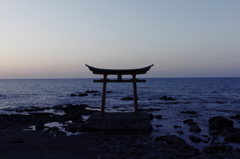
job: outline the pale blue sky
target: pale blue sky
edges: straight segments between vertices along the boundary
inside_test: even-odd
[[[148,74],[140,77],[240,77],[240,0],[200,0],[196,1],[190,0],[122,0],[115,1],[111,0],[10,0],[2,0],[0,3],[0,79],[9,78],[78,78],[99,77],[91,73],[85,65],[86,64],[102,68],[137,68],[155,64]]]

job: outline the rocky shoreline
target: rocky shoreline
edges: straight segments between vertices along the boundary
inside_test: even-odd
[[[30,107],[25,109],[8,110],[19,113],[28,113],[28,115],[18,114],[13,114],[9,115],[3,114],[0,115],[0,158],[90,158],[104,159],[113,158],[133,159],[138,158],[148,159],[165,158],[197,158],[201,159],[220,158],[238,159],[240,155],[240,148],[233,147],[228,143],[240,144],[240,130],[234,127],[233,120],[238,120],[240,115],[232,116],[230,120],[221,116],[217,116],[209,117],[209,129],[208,134],[200,136],[194,135],[202,131],[195,119],[190,118],[184,119],[183,124],[189,125],[189,130],[178,131],[179,135],[185,131],[193,132],[188,138],[195,143],[206,143],[207,146],[200,150],[186,143],[184,139],[176,135],[170,134],[166,134],[152,137],[151,132],[141,130],[101,131],[88,129],[87,122],[82,116],[93,114],[94,110],[88,109],[88,106],[84,104],[76,105],[69,104],[67,105],[59,105],[49,108]],[[150,114],[152,110],[141,110],[149,113],[150,118],[161,120],[163,116]],[[191,111],[184,111],[179,113],[191,115],[196,117],[197,112]],[[45,110],[63,111],[62,115],[51,113],[46,113]],[[175,129],[182,127],[173,123],[171,123]],[[221,142],[219,138],[225,139]],[[46,123],[53,123],[52,125]],[[165,125],[158,125],[160,127]]]

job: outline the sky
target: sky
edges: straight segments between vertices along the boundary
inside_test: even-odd
[[[99,68],[122,69],[139,68],[154,64],[150,71],[140,77],[157,77],[161,78],[170,77],[240,77],[240,0],[197,0],[199,1],[188,0],[95,0],[0,0],[0,79],[57,78],[90,78],[99,77],[99,75],[93,75],[85,65],[86,64]]]

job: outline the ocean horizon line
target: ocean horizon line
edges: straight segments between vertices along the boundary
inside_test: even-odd
[[[72,79],[72,80],[81,79],[98,79],[103,77],[99,77],[93,78],[94,77],[89,78],[85,77],[87,78],[2,78],[2,79],[0,77],[0,80],[64,80],[64,79],[68,80],[67,79],[71,80]],[[192,79],[196,78],[194,79],[207,78],[216,78],[214,79],[219,78],[240,78],[240,77],[224,77],[218,76],[220,77],[139,77],[137,78],[152,79],[185,79],[183,78],[188,79]],[[113,77],[109,77],[111,78],[107,78],[110,79],[116,79]],[[130,79],[126,77],[124,78],[122,79]]]

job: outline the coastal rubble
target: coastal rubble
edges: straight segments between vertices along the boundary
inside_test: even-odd
[[[233,121],[221,116],[214,116],[209,119],[209,135],[204,135],[198,134],[201,130],[197,123],[192,119],[186,119],[182,122],[189,125],[189,132],[184,129],[183,130],[181,125],[177,125],[173,123],[173,128],[179,130],[175,133],[179,135],[185,135],[186,133],[194,133],[189,136],[189,141],[196,143],[201,143],[208,144],[201,150],[197,149],[187,144],[185,140],[178,136],[170,134],[166,135],[158,136],[154,138],[150,137],[148,133],[140,131],[128,132],[93,131],[88,128],[87,123],[82,117],[82,115],[90,115],[95,111],[86,109],[90,106],[83,104],[75,105],[69,104],[64,105],[56,105],[50,109],[64,111],[64,115],[59,115],[51,113],[40,112],[50,108],[43,108],[31,107],[28,109],[26,108],[15,110],[21,112],[28,112],[30,115],[10,114],[12,115],[0,114],[0,136],[1,140],[0,145],[9,144],[20,144],[27,147],[31,140],[31,136],[35,133],[40,133],[42,134],[40,138],[47,141],[52,139],[66,142],[72,138],[65,138],[68,132],[75,134],[73,138],[80,139],[84,142],[86,151],[85,156],[89,155],[88,153],[93,150],[92,158],[117,158],[119,157],[131,159],[138,158],[148,159],[155,158],[205,158],[222,158],[226,157],[231,158],[236,158],[240,153],[240,149],[233,147],[227,143],[240,143],[240,130],[234,127]],[[61,128],[56,126],[47,126],[46,123],[50,123],[52,122],[57,122],[61,124]],[[152,120],[161,119],[162,115],[152,115]],[[0,150],[3,155],[9,155],[8,151],[0,147]],[[36,131],[31,131],[34,129],[29,129],[21,132],[24,129],[33,125]],[[13,135],[20,130],[21,134],[27,133],[31,135]],[[155,124],[155,127],[159,127],[164,129],[164,125]],[[8,140],[7,137],[9,133],[13,134],[12,138]],[[70,140],[74,144],[80,144],[76,140]],[[224,138],[224,141],[219,140],[220,136]],[[41,149],[44,149],[41,143]],[[99,147],[96,143],[100,143]],[[156,129],[155,132],[160,131]],[[122,155],[123,151],[125,155]],[[214,130],[215,134],[212,133]]]

